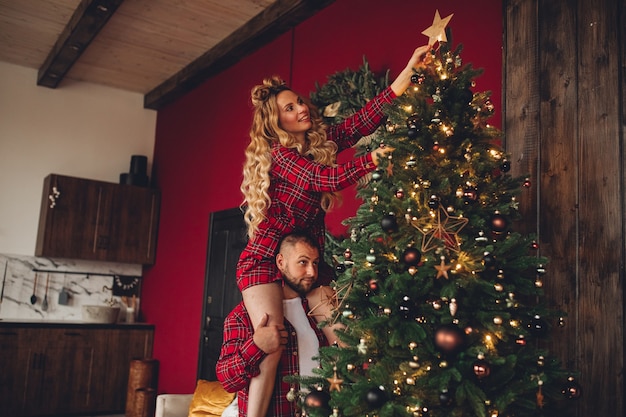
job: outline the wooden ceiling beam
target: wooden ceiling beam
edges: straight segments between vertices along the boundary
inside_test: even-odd
[[[234,32],[218,44],[165,81],[144,96],[144,108],[157,110],[189,92],[206,80],[236,63],[240,60],[307,19],[334,2],[336,0],[278,0],[253,18],[246,24]]]
[[[38,72],[37,85],[53,88],[56,88],[73,65],[124,0],[82,0],[74,12],[70,20],[58,38],[55,44]]]

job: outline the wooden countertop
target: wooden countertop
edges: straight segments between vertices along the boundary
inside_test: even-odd
[[[0,328],[78,328],[101,329],[146,329],[155,328],[154,324],[146,323],[115,323],[111,324],[103,323],[94,323],[82,321],[73,321],[31,320],[9,319],[0,319]]]

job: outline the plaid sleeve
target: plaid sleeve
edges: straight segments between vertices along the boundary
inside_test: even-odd
[[[216,365],[216,372],[217,378],[222,384],[225,390],[229,392],[235,392],[243,389],[247,387],[251,378],[259,374],[259,364],[265,355],[263,351],[255,345],[252,339],[253,331],[253,327],[246,314],[241,303],[228,315],[224,322],[223,343],[218,361]]]
[[[391,103],[396,96],[392,89],[388,87],[367,103],[363,108],[353,115],[347,118],[341,123],[330,127],[328,131],[328,139],[337,143],[340,151],[353,146],[361,137],[366,136],[374,132],[381,124],[384,120],[385,116],[383,111],[385,105]]]
[[[274,162],[272,169],[272,173],[280,178],[305,190],[320,192],[329,192],[340,191],[357,182],[359,178],[374,170],[375,166],[369,153],[356,158],[346,163],[334,166],[329,166],[315,162],[299,154],[296,149],[277,146],[272,151]]]

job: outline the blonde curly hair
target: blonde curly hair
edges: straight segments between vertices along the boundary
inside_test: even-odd
[[[276,99],[277,95],[281,92],[290,89],[280,77],[274,76],[263,79],[263,83],[252,88],[251,93],[251,99],[253,107],[253,121],[249,132],[251,140],[245,151],[246,159],[243,168],[243,180],[240,188],[244,196],[244,201],[241,206],[244,210],[244,219],[248,228],[248,235],[251,239],[257,230],[259,225],[266,217],[267,210],[271,203],[271,199],[268,192],[270,186],[271,148],[274,143],[279,143],[286,148],[296,148],[301,155],[311,156],[314,161],[322,164],[331,166],[335,165],[337,149],[337,145],[332,141],[327,141],[326,128],[316,107],[303,97],[309,108],[312,125],[311,129],[306,132],[306,140],[304,145],[298,143],[294,136],[280,127],[279,122],[279,110]],[[334,193],[323,193],[321,205],[324,210],[329,210],[338,199],[338,195]]]

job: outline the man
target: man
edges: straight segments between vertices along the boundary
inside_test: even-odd
[[[328,346],[328,341],[318,327],[314,318],[310,317],[307,298],[323,303],[328,301],[328,288],[312,290],[317,280],[320,255],[315,241],[305,233],[295,232],[284,237],[280,243],[276,259],[276,263],[283,276],[283,303],[285,319],[284,326],[267,326],[267,314],[261,321],[255,334],[253,326],[242,302],[234,308],[225,319],[224,328],[224,339],[219,360],[216,365],[217,378],[228,392],[238,392],[239,416],[247,415],[248,388],[250,379],[259,373],[259,364],[267,354],[282,350],[282,354],[278,370],[274,389],[267,415],[269,417],[292,417],[296,415],[296,403],[287,400],[287,394],[291,388],[290,384],[283,381],[283,377],[290,375],[313,376],[312,370],[319,365],[312,358],[318,354],[319,346]]]

